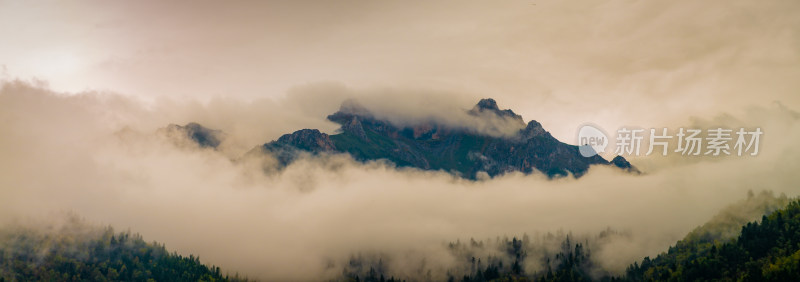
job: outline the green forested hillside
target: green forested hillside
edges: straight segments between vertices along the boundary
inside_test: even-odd
[[[90,227],[74,219],[58,227],[37,228],[7,227],[0,229],[0,281],[162,281],[216,281],[239,280],[222,275],[218,267],[202,265],[197,257],[191,255],[187,257],[168,252],[162,244],[145,242],[140,235],[127,232],[116,232],[111,228]]]
[[[771,193],[766,192],[755,195],[728,207],[654,259],[647,258],[630,266],[622,276],[614,276],[598,266],[598,258],[593,256],[593,249],[607,248],[604,242],[628,239],[629,234],[606,230],[595,236],[574,236],[569,233],[545,234],[532,237],[492,239],[484,241],[454,242],[447,245],[446,249],[455,259],[454,264],[445,277],[434,277],[422,267],[418,276],[398,275],[385,261],[391,257],[363,255],[353,256],[343,270],[342,281],[388,281],[439,280],[462,281],[763,281],[797,281],[800,276],[800,200],[791,201],[784,196],[776,197]],[[167,251],[163,244],[145,242],[140,235],[89,226],[78,220],[73,219],[65,223],[41,227],[0,227],[0,281],[23,281],[36,280],[59,281],[214,281],[242,280],[222,274],[218,267],[203,265],[195,255],[186,257]],[[760,221],[755,220],[759,214],[763,215]]]
[[[798,265],[800,257],[799,248],[800,202],[796,200],[790,204],[790,200],[784,195],[776,196],[769,191],[755,194],[750,193],[748,197],[723,209],[705,224],[696,228],[675,245],[655,259],[646,258],[643,262],[632,264],[624,275],[614,275],[599,266],[600,258],[593,256],[593,252],[614,247],[607,243],[622,240],[630,240],[629,234],[608,229],[595,236],[583,236],[566,233],[548,234],[533,237],[509,238],[463,242],[458,241],[448,244],[447,249],[457,261],[443,280],[454,281],[693,281],[701,280],[799,281]],[[382,262],[383,257],[356,256],[352,258],[344,272],[348,281],[380,281],[380,277],[396,277],[394,272]],[[423,276],[417,277],[402,277],[409,280],[424,280],[429,277]]]
[[[761,222],[751,222],[742,227],[738,238],[725,242],[689,239],[678,243],[667,252],[653,259],[645,258],[641,264],[633,264],[627,272],[626,279],[634,281],[692,281],[705,280],[746,281],[800,281],[800,201],[796,200],[789,203],[787,207],[762,217]]]

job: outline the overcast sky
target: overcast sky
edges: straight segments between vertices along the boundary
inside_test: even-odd
[[[436,261],[445,241],[563,230],[592,235],[607,228],[633,232],[634,238],[597,252],[611,270],[621,272],[630,263],[662,251],[730,203],[744,198],[748,191],[770,190],[797,197],[800,165],[800,1],[549,1],[523,0],[434,2],[424,1],[0,1],[0,225],[17,217],[70,210],[94,223],[132,230],[186,255],[195,254],[225,270],[278,281],[313,280],[342,274],[328,262],[345,263],[354,252],[383,250],[397,258],[392,267],[417,274],[415,251],[434,266],[448,266],[448,261]],[[628,158],[646,174],[632,175],[597,166],[581,179],[548,180],[540,174],[511,174],[477,183],[456,179],[446,173],[396,169],[383,163],[358,163],[344,157],[298,161],[281,173],[265,175],[261,167],[230,161],[255,147],[302,128],[317,128],[330,133],[339,126],[324,120],[350,95],[378,108],[381,115],[413,121],[445,115],[455,120],[482,97],[491,97],[529,120],[536,119],[557,138],[571,144],[579,126],[589,121],[611,131],[621,127],[762,127],[764,133],[759,155],[727,158],[681,156]],[[219,151],[182,148],[154,133],[170,123],[184,124],[192,121],[225,131],[231,146]]]
[[[451,2],[413,1],[126,1],[0,1],[0,70],[4,79],[43,79],[56,91],[103,90],[145,98],[161,97],[206,100],[215,96],[248,100],[263,98],[282,99],[291,88],[330,81],[355,89],[389,88],[446,91],[474,98],[495,97],[501,107],[514,109],[527,120],[536,119],[561,139],[571,138],[579,124],[589,121],[611,128],[627,125],[658,127],[684,122],[691,116],[739,110],[751,104],[766,105],[778,101],[791,108],[800,109],[800,1],[455,1]]]

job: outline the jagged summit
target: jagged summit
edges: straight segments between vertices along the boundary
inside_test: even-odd
[[[641,172],[628,161],[623,157],[618,155],[614,157],[610,163],[617,167],[627,171],[636,173],[640,173]]]
[[[525,140],[529,139],[533,137],[540,136],[549,135],[549,131],[548,133],[539,122],[535,120],[531,120],[521,132],[520,134],[523,139]]]
[[[496,102],[493,98],[484,98],[479,101],[476,105],[477,108],[491,110],[499,110],[499,108]]]
[[[638,171],[622,157],[615,158],[611,163],[600,156],[584,157],[579,153],[579,148],[559,141],[547,132],[538,121],[532,120],[526,125],[521,117],[509,109],[501,110],[494,99],[481,99],[467,114],[481,118],[494,119],[499,118],[519,123],[519,131],[512,136],[493,136],[462,128],[451,128],[442,124],[426,123],[400,126],[375,118],[368,110],[352,100],[345,101],[337,112],[329,115],[328,119],[342,126],[336,134],[330,135],[311,129],[305,129],[284,135],[277,140],[262,145],[256,150],[275,154],[283,165],[292,161],[297,152],[307,152],[312,154],[347,153],[358,161],[388,160],[402,167],[414,167],[427,170],[443,170],[468,179],[476,179],[481,172],[494,176],[514,171],[529,173],[540,171],[551,177],[571,175],[578,177],[586,173],[590,165],[612,165],[628,171]]]
[[[468,112],[473,115],[477,115],[487,113],[493,113],[499,117],[511,119],[519,122],[524,125],[524,122],[521,116],[516,114],[512,110],[508,109],[502,110],[498,107],[497,103],[494,99],[490,98],[483,98]]]
[[[452,119],[458,120],[460,118],[451,118],[449,123],[434,119],[419,123],[398,125],[375,117],[372,112],[354,100],[345,100],[338,111],[328,116],[328,120],[342,125],[341,131],[351,132],[361,137],[365,135],[362,125],[366,123],[378,126],[386,126],[407,128],[414,132],[415,138],[427,136],[436,139],[448,134],[465,132],[507,137],[522,136],[532,136],[546,133],[539,124],[539,129],[532,128],[527,131],[534,131],[533,135],[524,133],[526,125],[521,116],[508,109],[501,110],[494,99],[487,98],[479,101],[472,109],[464,111],[465,117],[470,117],[462,122],[453,124]]]
[[[323,133],[316,129],[302,129],[290,134],[286,134],[280,137],[276,142],[280,144],[290,144],[298,149],[315,152],[328,151],[335,149],[335,146],[327,134]]]

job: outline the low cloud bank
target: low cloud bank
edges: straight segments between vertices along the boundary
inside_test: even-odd
[[[338,96],[291,96],[279,101],[238,102],[221,100],[204,103],[158,101],[148,104],[110,93],[60,94],[25,82],[4,82],[0,95],[0,220],[7,223],[20,216],[47,217],[52,211],[72,211],[92,222],[140,232],[148,240],[157,240],[184,254],[192,253],[231,272],[239,272],[269,280],[308,280],[337,277],[352,254],[385,253],[395,258],[387,267],[398,273],[411,273],[420,267],[413,262],[423,257],[435,278],[457,261],[444,247],[449,241],[515,236],[564,230],[578,234],[595,234],[610,227],[631,235],[617,242],[616,252],[602,254],[608,271],[618,272],[631,262],[659,252],[717,213],[721,208],[746,196],[747,191],[770,190],[796,197],[800,151],[794,144],[800,137],[800,124],[791,110],[783,108],[753,109],[738,119],[758,122],[764,132],[761,153],[755,157],[732,157],[714,161],[703,158],[692,162],[653,162],[651,173],[637,176],[602,167],[594,167],[581,179],[549,180],[540,175],[511,174],[484,181],[471,182],[443,173],[398,168],[382,162],[358,163],[344,156],[299,160],[278,174],[268,175],[231,161],[231,156],[296,129],[309,127],[333,130],[337,127],[323,118],[338,107]],[[182,124],[191,121],[223,130],[239,144],[228,150],[188,149],[154,136],[156,129],[171,123]],[[453,109],[464,109],[464,105],[454,102]]]

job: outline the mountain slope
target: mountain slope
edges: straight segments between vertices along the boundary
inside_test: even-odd
[[[218,281],[239,280],[239,278],[222,275],[218,267],[203,265],[196,256],[185,257],[174,253],[169,253],[163,245],[145,242],[140,235],[127,232],[115,233],[112,228],[101,228],[90,226],[75,218],[71,218],[59,227],[36,228],[24,227],[3,227],[0,231],[0,281],[193,281]]]
[[[741,227],[739,235],[727,241],[723,235],[720,240],[709,240],[706,236],[714,233],[702,228],[694,231],[667,252],[653,259],[645,258],[641,264],[635,264],[628,268],[626,279],[632,281],[696,281],[700,280],[751,281],[797,281],[800,277],[800,200],[794,200],[784,208],[763,216],[760,222],[750,222]],[[710,224],[715,224],[713,220]]]
[[[793,207],[785,195],[776,196],[771,192],[766,191],[756,194],[749,194],[747,198],[726,207],[703,225],[696,228],[669,250],[652,260],[647,257],[642,264],[637,263],[629,267],[627,276],[615,277],[603,267],[602,258],[594,255],[599,251],[613,251],[622,246],[615,243],[621,240],[631,240],[635,234],[615,231],[610,228],[593,235],[560,232],[518,237],[477,240],[471,239],[467,242],[457,241],[449,243],[447,249],[453,256],[454,260],[447,272],[447,281],[657,281],[736,280],[738,276],[697,276],[709,271],[704,263],[710,261],[707,255],[727,243],[737,243],[736,238],[742,236],[741,231],[760,224],[754,222],[764,216],[776,218],[775,212],[780,210],[786,230],[776,233],[753,231],[748,239],[739,239],[739,243],[756,248],[772,249],[772,261],[759,263],[757,269],[764,270],[763,278],[775,280],[796,281],[800,274],[792,274],[792,265],[797,266],[799,233],[788,227],[800,223],[796,215],[793,223],[788,220],[790,211],[800,207],[800,202],[795,200]],[[396,277],[397,273],[382,262],[393,260],[389,256],[357,254],[344,268],[343,274],[352,281],[367,280],[371,277]],[[726,254],[728,260],[735,260],[741,256],[745,262],[766,256],[745,252]],[[737,269],[735,264],[714,266],[723,269]],[[412,280],[424,280],[420,277],[403,277]],[[757,242],[743,243],[757,238]]]
[[[348,153],[358,161],[388,160],[401,167],[414,167],[427,170],[443,170],[468,179],[476,179],[482,175],[495,176],[514,171],[529,173],[540,171],[551,177],[571,175],[578,177],[586,173],[591,165],[611,165],[630,171],[637,171],[621,155],[610,162],[597,155],[588,158],[580,155],[578,147],[558,141],[535,120],[525,124],[522,117],[507,109],[502,111],[493,99],[484,99],[466,113],[496,132],[515,130],[511,135],[490,134],[480,128],[454,126],[432,121],[408,125],[400,125],[377,118],[368,110],[351,101],[343,103],[339,111],[327,117],[341,126],[338,134],[330,135],[311,129],[304,129],[282,136],[278,140],[264,144],[258,150],[276,155],[283,165],[292,161],[297,150],[315,153]]]

